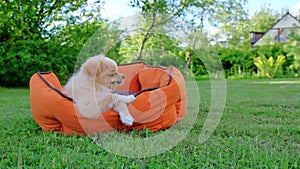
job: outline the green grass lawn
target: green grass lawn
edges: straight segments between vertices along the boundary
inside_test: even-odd
[[[184,139],[177,145],[165,153],[153,157],[137,158],[129,158],[110,153],[96,144],[91,138],[82,136],[65,136],[54,133],[41,131],[39,126],[32,120],[29,102],[29,89],[16,89],[0,88],[0,152],[1,156],[0,163],[0,168],[125,168],[240,168],[300,168],[300,79],[275,79],[271,80],[237,80],[227,81],[227,97],[225,110],[221,120],[212,136],[202,144],[197,142],[210,107],[210,81],[199,81],[200,105],[196,121],[192,128]],[[157,133],[150,133],[146,131],[127,133],[134,137],[152,137],[165,131]]]

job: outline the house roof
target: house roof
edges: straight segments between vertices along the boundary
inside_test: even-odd
[[[268,42],[273,41],[286,42],[288,38],[290,30],[290,29],[299,27],[300,29],[300,21],[299,21],[293,16],[288,12],[280,18],[270,29],[266,32],[254,43],[253,42],[253,46],[256,46],[264,43],[264,39],[265,40]]]

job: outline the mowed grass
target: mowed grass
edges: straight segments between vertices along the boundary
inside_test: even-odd
[[[28,89],[16,89],[0,88],[0,168],[181,168],[300,168],[300,79],[275,79],[270,80],[227,80],[227,97],[226,106],[221,120],[213,134],[202,145],[198,141],[201,130],[210,108],[210,81],[198,81],[200,96],[200,106],[196,121],[186,137],[177,145],[165,153],[151,157],[129,158],[110,153],[93,142],[92,138],[81,136],[67,136],[49,132],[42,132],[31,116]],[[151,137],[166,131],[155,133],[150,133],[146,131],[128,133],[129,136],[138,137]]]

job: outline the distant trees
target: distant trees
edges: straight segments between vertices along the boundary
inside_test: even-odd
[[[279,12],[275,11],[272,9],[266,3],[265,5],[261,7],[258,11],[256,11],[252,17],[251,17],[249,25],[249,30],[251,31],[262,32],[266,32],[269,28],[275,24],[277,20],[281,17],[281,14]]]
[[[233,23],[239,23],[240,18],[244,18],[245,14],[243,7],[245,0],[227,0],[226,2],[220,1],[215,1],[205,0],[201,1],[187,0],[132,0],[130,4],[134,7],[138,7],[142,9],[142,13],[147,13],[151,15],[148,15],[153,17],[148,20],[152,24],[148,26],[148,32],[155,26],[155,22],[159,22],[156,19],[159,14],[164,14],[170,16],[169,21],[171,21],[175,17],[179,18],[183,21],[186,22],[190,29],[190,33],[199,31],[204,32],[204,26],[205,20],[215,26],[220,25],[228,24],[232,27]],[[144,37],[149,36],[149,33],[146,33]],[[140,46],[143,46],[144,41],[142,41]],[[236,32],[235,29],[231,31]],[[165,24],[168,22],[167,20]]]

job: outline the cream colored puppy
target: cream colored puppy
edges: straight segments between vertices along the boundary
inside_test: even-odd
[[[117,70],[117,65],[115,61],[102,55],[98,55],[90,58],[82,65],[79,72],[72,77],[70,79],[66,85],[65,84],[64,92],[74,100],[76,106],[79,113],[88,118],[96,118],[102,113],[112,108],[119,113],[122,122],[127,125],[131,126],[134,120],[130,114],[127,107],[126,103],[130,103],[136,99],[133,95],[126,96],[124,95],[114,94],[111,92],[113,87],[117,84],[121,84],[124,79],[124,75],[120,74]]]

